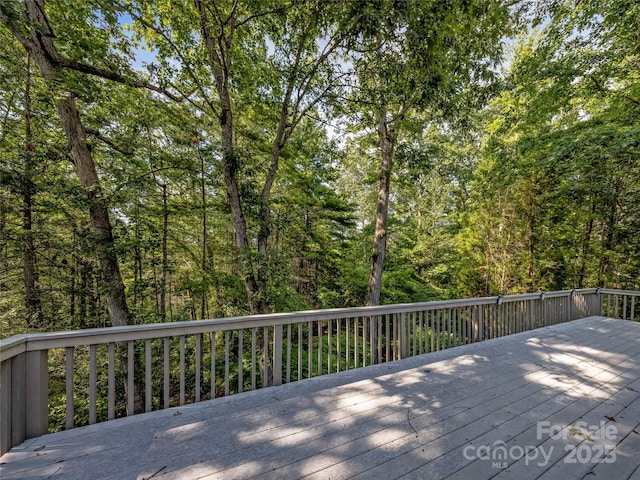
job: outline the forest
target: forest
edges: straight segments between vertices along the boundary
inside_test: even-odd
[[[235,316],[247,314],[381,304],[590,287],[640,289],[640,3],[630,0],[184,0],[1,0],[0,7],[0,320],[2,337],[19,333]]]

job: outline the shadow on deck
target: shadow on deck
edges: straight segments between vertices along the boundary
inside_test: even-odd
[[[270,478],[287,479],[306,477],[325,479],[354,478],[478,479],[577,478],[640,479],[640,323],[597,316],[392,362],[146,414],[47,435],[24,442],[0,458],[1,479],[161,478],[208,479]]]

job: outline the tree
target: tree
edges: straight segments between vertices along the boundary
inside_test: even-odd
[[[461,94],[470,84],[486,82],[491,76],[491,67],[499,60],[500,38],[504,33],[508,18],[507,8],[496,2],[456,2],[452,4],[430,4],[419,2],[376,2],[355,3],[350,16],[361,33],[362,43],[353,59],[358,77],[357,94],[354,99],[362,116],[360,120],[376,129],[379,148],[380,162],[374,238],[368,289],[367,304],[376,306],[379,302],[388,235],[387,230],[391,179],[396,147],[405,127],[404,123],[418,112],[442,110],[451,115],[456,111],[455,96]]]

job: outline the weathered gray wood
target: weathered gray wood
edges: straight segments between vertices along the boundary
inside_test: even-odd
[[[11,358],[0,362],[0,455],[4,454],[13,446],[12,439],[12,397],[13,393],[12,382],[12,365],[13,359]]]
[[[65,350],[65,384],[66,395],[65,424],[65,428],[70,429],[74,427],[74,347],[67,347]],[[16,404],[14,402],[14,409],[16,408]],[[15,382],[14,387],[15,389]]]
[[[243,328],[238,331],[238,368],[237,391],[242,392],[244,388],[243,367]]]
[[[252,328],[251,345],[251,386],[252,390],[256,390],[256,352],[257,332],[257,328]]]
[[[296,325],[297,329],[297,338],[298,340],[297,345],[298,359],[297,357],[298,363],[297,376],[298,380],[302,379],[302,359],[303,343],[302,345],[303,334],[302,323],[299,323]],[[348,342],[348,336],[347,339]]]
[[[212,399],[216,397],[216,390],[215,386],[216,382],[216,336],[215,332],[211,332],[210,341],[211,360],[210,365],[210,374],[211,378],[210,383],[210,398]],[[255,365],[255,353],[253,353],[253,365]],[[253,351],[255,352],[255,349],[252,344]]]
[[[179,353],[179,405],[184,405],[186,393],[185,384],[185,335],[180,336]]]
[[[224,339],[225,350],[224,348],[224,367],[225,371],[224,382],[224,392],[225,396],[230,394],[229,386],[230,358],[230,332],[226,330],[225,334]]]
[[[196,334],[195,337],[196,346],[195,351],[195,401],[198,402],[201,400],[201,373],[202,351],[202,334]],[[241,380],[241,374],[240,377]]]
[[[151,340],[145,340],[145,412],[151,411],[152,407],[152,368],[151,355],[152,357],[151,348]]]
[[[89,418],[89,424],[96,423],[96,411],[97,389],[97,370],[96,361],[97,345],[90,345],[89,348]],[[48,394],[48,383],[41,390],[46,397]],[[48,432],[45,426],[44,430],[40,431],[37,435],[41,435]],[[45,359],[45,368],[47,368]],[[37,352],[29,352],[32,353],[39,353]]]
[[[331,374],[333,370],[332,347],[333,347],[332,343],[332,339],[333,321],[329,319],[327,329],[327,373]]]
[[[163,408],[170,408],[170,338],[163,338]],[[212,362],[214,357],[212,355]]]
[[[113,343],[109,343],[108,346],[108,420],[111,420],[115,418],[115,346]]]
[[[273,353],[273,385],[276,386],[282,385],[282,358],[283,350],[282,346],[283,338],[283,330],[282,325],[276,325],[274,328]]]
[[[135,353],[134,346],[135,346],[133,341],[129,341],[127,344],[127,390],[126,394],[127,398],[127,415],[130,416],[135,414],[135,364],[134,359]]]
[[[286,381],[288,384],[291,380],[291,354],[292,350],[291,346],[292,342],[292,328],[291,324],[287,324],[287,339],[286,362]]]
[[[581,418],[594,422],[610,412],[628,429],[634,422],[626,422],[624,410],[640,403],[640,325],[620,320],[587,319],[393,362],[215,400],[48,435],[2,457],[0,471],[3,479],[31,477],[47,476],[57,471],[60,478],[83,478],[89,470],[94,478],[148,477],[164,466],[162,478],[298,478],[306,474],[318,478],[350,477],[373,478],[442,478],[453,474],[455,478],[488,479],[501,472],[480,460],[470,461],[461,454],[466,446],[502,440],[509,445],[526,445],[536,439],[536,422],[542,419],[569,425]],[[546,470],[531,465],[516,472],[525,478],[541,476]],[[640,461],[633,455],[622,465],[624,473],[636,469]],[[583,469],[560,472],[575,479]],[[149,452],[145,455],[130,455],[134,449]],[[629,408],[629,419],[639,414]],[[505,473],[500,478],[516,478]],[[627,439],[619,444],[622,451]]]

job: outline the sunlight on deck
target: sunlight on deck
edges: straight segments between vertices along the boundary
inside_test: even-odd
[[[1,457],[0,474],[3,479],[81,479],[90,471],[92,478],[201,478],[212,479],[269,478],[456,479],[597,478],[640,479],[640,350],[640,323],[593,317],[433,353],[185,406],[48,435],[25,442]],[[590,454],[589,462],[571,462],[571,451]],[[598,436],[608,428],[615,428],[614,438]],[[598,451],[615,462],[595,461]],[[494,451],[506,452],[506,458],[492,456]]]

